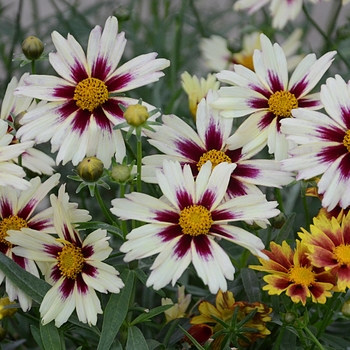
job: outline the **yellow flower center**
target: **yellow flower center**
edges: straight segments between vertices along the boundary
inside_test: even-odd
[[[346,245],[342,244],[333,249],[333,254],[334,254],[337,261],[342,265],[346,265],[350,266],[350,245]]]
[[[91,112],[98,107],[102,105],[107,101],[109,97],[109,93],[107,87],[104,82],[98,79],[94,78],[88,78],[79,82],[74,91],[74,95],[73,99],[76,100],[76,104],[80,109],[87,110]]]
[[[291,115],[291,110],[297,108],[298,108],[298,101],[294,94],[293,94],[288,91],[278,91],[273,94],[270,97],[268,101],[269,109],[269,111],[280,117],[290,117]]]
[[[67,244],[63,247],[62,251],[58,253],[58,257],[57,258],[58,262],[58,266],[61,272],[61,275],[71,279],[76,279],[77,275],[82,271],[85,260],[81,248],[77,247],[72,244],[67,242]]]
[[[7,246],[12,247],[12,244],[6,240],[7,235],[8,237],[7,231],[10,230],[21,230],[21,228],[28,227],[27,221],[17,216],[10,216],[6,218],[5,218],[1,221],[0,222],[0,243],[6,244]]]
[[[295,266],[290,269],[289,273],[289,277],[290,281],[294,282],[294,283],[306,286],[310,286],[311,284],[315,282],[315,277],[311,267],[303,267]]]
[[[182,229],[183,233],[193,236],[204,235],[208,233],[211,226],[213,222],[210,211],[205,208],[204,206],[200,205],[192,205],[185,208],[181,211],[179,220],[179,224]]]
[[[213,149],[203,154],[200,158],[197,164],[197,167],[199,171],[203,165],[208,161],[211,161],[212,165],[212,169],[213,169],[219,164],[223,162],[232,163],[231,158],[222,151],[217,150]]]
[[[350,152],[350,130],[347,130],[343,139],[343,143],[346,148],[347,148],[348,152]]]

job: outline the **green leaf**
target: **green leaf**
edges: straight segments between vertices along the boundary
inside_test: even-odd
[[[241,271],[241,276],[245,292],[246,292],[248,299],[249,302],[255,302],[260,301],[262,297],[261,295],[261,291],[259,281],[256,275],[256,272],[249,268],[242,268]]]
[[[40,333],[42,342],[45,350],[55,350],[62,349],[62,346],[60,336],[58,330],[55,325],[53,320],[51,322],[43,326],[40,322]]]
[[[199,350],[205,350],[205,348],[201,346],[195,338],[191,335],[183,328],[180,325],[179,327],[186,335],[191,341],[195,347]]]
[[[280,230],[274,241],[278,244],[280,244],[285,240],[287,239],[291,231],[292,231],[294,222],[296,217],[296,213],[291,213],[291,214],[288,218],[285,223]]]
[[[148,277],[143,270],[139,268],[134,268],[133,271],[138,279],[145,285]],[[164,298],[166,297],[166,294],[161,290],[154,290],[154,292]]]
[[[108,232],[116,236],[118,236],[124,240],[124,238],[122,230],[117,227],[103,222],[95,221],[92,221],[88,222],[84,222],[78,223],[78,228],[82,230],[86,230],[87,229],[91,230],[104,229]]]
[[[40,304],[43,298],[47,292],[51,287],[47,282],[38,278],[25,270],[12,260],[2,253],[0,253],[0,270],[20,289],[24,292],[36,302]]]
[[[121,277],[125,284],[124,288],[123,288],[119,294],[111,294],[111,295],[104,312],[104,317],[102,327],[101,335],[98,346],[97,350],[108,350],[111,346],[126,316],[128,312],[128,309],[131,296],[133,292],[134,282],[134,273],[129,270],[124,270]]]
[[[128,328],[128,337],[125,350],[137,350],[135,349],[149,350],[147,343],[141,331],[138,327],[134,326]]]
[[[130,325],[132,326],[137,324],[138,323],[145,322],[149,320],[153,317],[157,315],[162,313],[174,305],[171,304],[169,305],[159,306],[152,309],[147,312],[144,312],[138,316],[132,321]]]
[[[30,325],[30,329],[33,337],[35,341],[36,341],[40,348],[40,349],[44,349],[44,346],[41,338],[40,331],[38,328],[33,325]]]

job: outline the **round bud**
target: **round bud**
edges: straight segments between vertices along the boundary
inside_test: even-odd
[[[78,174],[84,181],[89,182],[95,182],[100,179],[103,173],[104,167],[103,162],[97,158],[92,156],[93,157],[87,157],[82,160],[78,165],[76,169]]]
[[[114,166],[113,165],[111,172],[111,178],[115,181],[119,183],[121,183],[125,182],[129,179],[131,172],[130,166],[119,164]]]
[[[282,212],[280,212],[277,216],[271,219],[272,225],[274,228],[278,229],[282,228],[285,223],[287,219],[284,213]]]
[[[124,113],[124,117],[128,124],[129,124],[135,127],[142,125],[149,117],[149,113],[146,107],[140,104],[134,104],[136,105],[132,105],[128,106]]]
[[[345,301],[342,307],[341,311],[344,316],[349,317],[350,317],[350,299],[346,301]]]
[[[38,38],[34,36],[29,36],[23,41],[22,46],[22,51],[28,60],[34,60],[39,59],[44,50],[44,45],[42,41]]]
[[[296,317],[296,314],[292,312],[288,312],[284,315],[284,319],[283,317],[285,323],[287,324],[291,324],[295,321]]]
[[[114,16],[118,19],[119,22],[124,22],[129,20],[131,15],[131,13],[130,9],[120,4],[114,12]]]
[[[23,117],[27,112],[28,111],[23,111],[21,112],[17,115],[15,116],[14,120],[14,124],[15,130],[17,130],[22,126],[21,122],[20,122]]]

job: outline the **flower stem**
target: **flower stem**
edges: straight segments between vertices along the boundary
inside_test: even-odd
[[[137,184],[136,182],[137,188],[137,192],[142,192],[141,172],[142,166],[142,145],[141,132],[141,128],[137,128],[136,130],[137,146]]]
[[[128,233],[126,221],[124,220],[122,220],[121,223],[121,228],[123,233],[124,239],[125,241],[126,239],[127,233]],[[124,198],[125,196],[125,189],[126,185],[124,184],[120,184],[120,198]]]
[[[98,186],[95,186],[95,196],[101,208],[101,209],[105,216],[107,220],[111,225],[118,226],[114,220],[109,210],[102,199],[101,195],[99,191]]]
[[[304,330],[306,334],[310,337],[316,346],[321,350],[325,350],[324,348],[315,336],[310,330],[307,326],[302,330]]]
[[[281,191],[279,188],[276,188],[275,191],[275,196],[278,203],[279,208],[282,213],[284,213],[284,209],[282,196]]]

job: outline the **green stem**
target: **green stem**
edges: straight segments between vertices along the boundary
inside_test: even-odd
[[[302,195],[303,209],[304,207],[305,218],[306,228],[309,228],[310,224],[310,218],[308,205],[306,197],[306,186],[302,186],[302,191],[303,191]]]
[[[340,11],[342,7],[342,0],[338,0],[337,6],[332,8],[334,9],[334,10],[331,16],[329,17],[330,19],[328,26],[327,32],[327,36],[328,40],[332,35],[340,13]],[[327,49],[327,45],[325,45],[324,48],[323,52],[325,52]]]
[[[305,332],[311,339],[317,347],[321,350],[325,350],[324,348],[315,336],[310,330],[307,326],[304,328],[303,329]]]
[[[327,43],[327,47],[332,48],[334,47],[332,40],[320,27],[317,23],[311,16],[308,11],[305,5],[303,3],[303,11],[305,15],[310,22],[323,38],[325,42],[325,46]],[[337,51],[337,53],[340,58],[349,69],[350,69],[350,63],[343,55],[340,51]]]
[[[123,233],[124,239],[125,241],[128,232],[127,228],[127,224],[125,220],[122,220],[121,223],[121,228]],[[120,184],[120,198],[124,198],[125,196],[125,191],[126,185],[124,184]]]
[[[95,186],[95,196],[101,208],[101,209],[105,216],[107,220],[111,225],[118,226],[114,220],[109,210],[106,206],[103,200],[99,191],[98,186]]]
[[[141,127],[136,129],[137,147],[137,156],[136,154],[137,160],[137,188],[137,192],[142,192],[141,172],[142,166],[142,146],[141,131]]]
[[[168,346],[170,339],[178,325],[179,321],[178,319],[174,320],[173,320],[164,338],[163,343],[164,347],[167,348],[168,348]]]
[[[32,60],[31,62],[31,66],[32,74],[36,74],[36,60]]]
[[[282,326],[280,329],[278,336],[275,342],[274,341],[274,345],[272,349],[273,350],[279,350],[280,348],[281,343],[283,338],[283,336],[285,332],[285,326]]]
[[[280,211],[283,213],[284,213],[284,208],[282,196],[281,191],[279,188],[276,188],[275,191],[275,196],[279,206]]]

